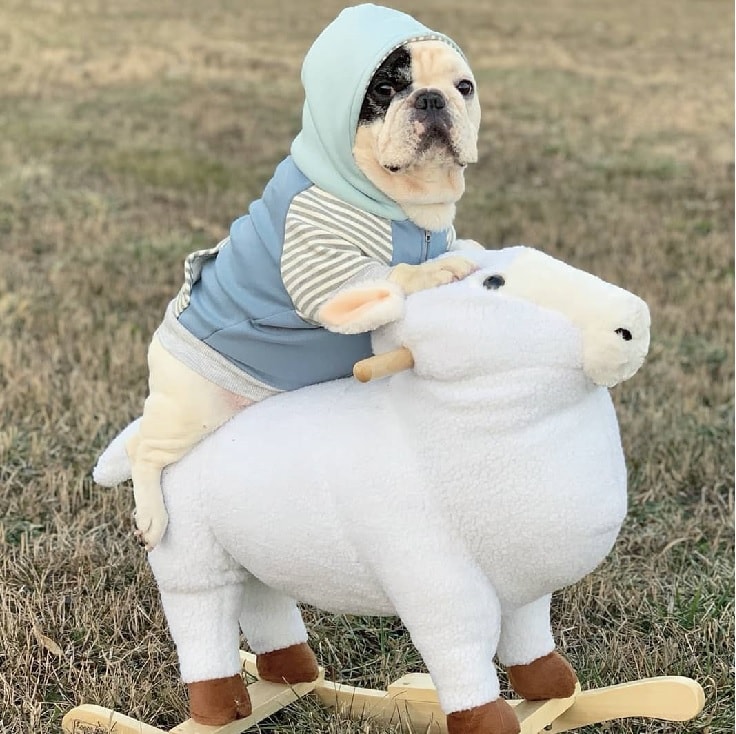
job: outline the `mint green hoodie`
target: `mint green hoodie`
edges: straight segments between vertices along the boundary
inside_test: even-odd
[[[363,4],[345,9],[317,38],[308,52],[303,63],[301,76],[306,95],[303,112],[303,128],[293,142],[291,153],[296,164],[303,173],[319,187],[364,210],[388,219],[403,220],[406,216],[401,208],[372,184],[358,168],[352,154],[360,111],[369,82],[379,66],[393,50],[411,41],[435,39],[444,41],[461,53],[459,46],[446,36],[431,30],[407,14],[392,9],[371,4]]]

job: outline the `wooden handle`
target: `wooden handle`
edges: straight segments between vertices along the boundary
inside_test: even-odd
[[[414,364],[414,359],[409,349],[404,346],[395,350],[367,358],[356,363],[353,371],[354,377],[363,383],[376,379],[395,374],[406,369],[412,368]]]

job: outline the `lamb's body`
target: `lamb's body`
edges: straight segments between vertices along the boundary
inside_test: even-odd
[[[400,615],[433,677],[445,712],[468,709],[495,699],[500,691],[492,659],[495,652],[503,664],[527,664],[555,648],[548,621],[550,593],[581,578],[603,560],[614,542],[626,512],[626,473],[615,413],[607,390],[586,377],[588,363],[600,371],[599,353],[590,351],[581,335],[591,328],[562,316],[552,293],[550,310],[516,297],[516,262],[486,253],[479,257],[483,270],[465,281],[411,297],[406,316],[376,339],[379,346],[409,345],[416,358],[415,369],[369,385],[342,380],[275,397],[243,411],[165,473],[163,486],[171,523],[162,543],[149,555],[179,654],[184,681],[227,677],[238,670],[238,619],[252,648],[260,654],[307,640],[294,599],[336,612]],[[502,264],[511,298],[477,287]],[[648,345],[648,318],[641,315],[642,301],[616,288],[615,303],[636,300],[637,329]],[[431,349],[425,325],[444,322]],[[463,329],[451,328],[462,317]]]
[[[453,411],[441,405],[441,389],[429,396],[414,373],[401,373],[386,383],[357,384],[347,380],[314,387],[269,400],[242,413],[166,474],[166,502],[173,519],[190,514],[194,505],[199,506],[218,543],[233,557],[232,572],[242,566],[264,583],[301,601],[332,611],[360,614],[395,614],[374,558],[378,549],[399,564],[406,544],[428,534],[433,542],[421,553],[430,554],[440,532],[459,552],[461,546],[488,577],[505,608],[523,605],[579,579],[602,560],[613,544],[626,510],[625,469],[614,412],[607,390],[591,385],[580,372],[542,370],[536,381],[523,373],[517,376],[517,390],[511,390],[509,375],[471,385],[469,405],[458,404],[458,383],[452,383]],[[177,520],[151,561],[161,581],[171,563],[160,560],[168,554],[180,559],[193,540]],[[518,426],[518,401],[559,388],[562,381],[577,382],[576,390],[562,390],[567,406],[538,403],[539,413]],[[423,591],[421,603],[432,606],[441,589],[434,586]],[[197,563],[207,565],[203,544],[196,544]],[[435,572],[443,557],[425,559]],[[176,572],[192,573],[191,563],[179,564]],[[314,416],[314,405],[321,405],[322,415]]]

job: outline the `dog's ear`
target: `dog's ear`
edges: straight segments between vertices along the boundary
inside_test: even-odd
[[[328,330],[339,333],[352,334],[367,332],[403,317],[405,308],[405,297],[402,290],[395,284],[384,281],[367,283],[341,291],[326,301],[319,310],[317,318]]]

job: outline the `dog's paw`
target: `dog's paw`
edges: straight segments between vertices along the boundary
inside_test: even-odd
[[[152,510],[148,508],[137,508],[134,513],[134,519],[136,527],[134,535],[139,544],[144,547],[146,551],[151,551],[161,540],[166,530],[168,523],[168,514],[163,508]]]
[[[462,279],[476,270],[478,265],[467,259],[459,256],[450,256],[417,265],[399,264],[393,268],[388,278],[389,280],[398,284],[407,295],[422,290],[428,289]]]

